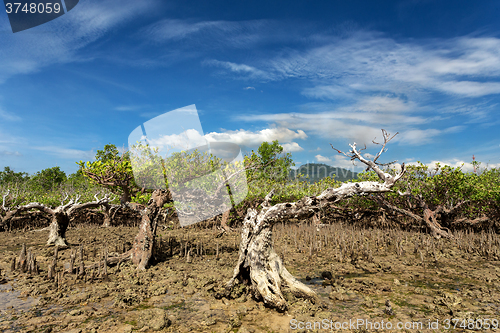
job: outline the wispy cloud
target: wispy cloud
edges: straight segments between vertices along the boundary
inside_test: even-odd
[[[13,75],[31,73],[53,64],[60,63],[66,63],[74,61],[88,60],[84,56],[78,55],[77,51],[100,38],[113,28],[153,9],[157,2],[153,0],[136,1],[130,0],[106,0],[98,1],[93,0],[80,2],[77,9],[66,15],[40,26],[15,34],[2,34],[2,46],[0,50],[0,84]],[[0,24],[2,28],[7,27],[5,15]]]
[[[149,105],[122,105],[114,108],[114,110],[119,111],[134,111],[141,110],[145,108],[149,107]]]
[[[0,155],[17,156],[22,156],[22,154],[17,151],[14,152],[10,151],[2,150],[1,152],[0,150]]]
[[[313,80],[315,86],[304,89],[304,94],[311,97],[329,99],[342,99],[355,98],[361,93],[378,93],[382,92],[401,93],[411,96],[421,95],[432,91],[452,96],[467,97],[478,97],[500,93],[500,39],[493,37],[472,37],[468,36],[450,39],[416,40],[397,41],[376,32],[358,31],[345,38],[325,35],[320,46],[289,48],[278,55],[238,63],[238,67],[226,66],[227,70],[238,76],[247,76],[255,79],[274,80],[294,79]],[[251,71],[237,70],[246,66],[253,69]],[[255,71],[262,75],[255,76]],[[213,59],[212,64],[218,63]]]
[[[244,74],[244,76],[254,78],[266,79],[266,80],[270,78],[269,74],[261,70],[254,67],[243,64],[239,64],[231,62],[226,61],[222,61],[211,59],[212,60],[207,60],[202,63],[205,65],[212,66],[221,68],[226,69],[232,72],[240,74]]]
[[[61,158],[73,160],[92,160],[95,156],[95,152],[75,149],[66,148],[55,146],[42,146],[38,147],[34,146],[33,149],[46,152],[50,154]]]
[[[246,21],[203,21],[197,22],[193,20],[164,19],[145,28],[140,31],[141,36],[156,42],[163,42],[176,41],[188,38],[197,40],[204,39],[204,43],[228,44],[238,47],[247,47],[256,39],[262,38],[258,34],[269,22],[264,20]]]
[[[140,30],[137,35],[142,39],[157,44],[170,44],[175,43],[176,46],[184,49],[201,48],[205,50],[214,50],[223,48],[244,49],[254,49],[259,45],[272,44],[289,41],[296,40],[298,35],[302,35],[310,33],[310,29],[304,26],[300,27],[288,23],[262,19],[258,20],[232,21],[218,20],[198,21],[191,19],[165,19],[154,23]]]
[[[491,37],[462,37],[448,40],[408,41],[399,42],[376,33],[360,32],[347,39],[336,39],[325,45],[300,52],[292,51],[288,54],[271,60],[256,67],[273,74],[276,79],[291,78],[306,78],[333,82],[327,85],[319,85],[315,88],[305,90],[305,94],[326,98],[337,98],[344,94],[351,95],[361,91],[393,91],[407,92],[411,89],[426,89],[466,97],[476,97],[500,93],[500,85],[497,81],[500,76],[500,39]]]
[[[0,106],[0,119],[2,119],[6,121],[21,121],[22,119],[22,118],[5,110]]]

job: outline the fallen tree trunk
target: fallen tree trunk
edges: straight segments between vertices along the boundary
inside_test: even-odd
[[[468,200],[462,201],[455,205],[451,205],[449,208],[439,205],[433,209],[431,209],[421,196],[414,196],[423,212],[422,216],[417,215],[409,210],[392,205],[384,198],[381,195],[373,196],[380,206],[400,213],[410,217],[427,227],[433,237],[437,239],[442,238],[453,238],[453,234],[448,228],[441,226],[438,220],[438,214],[441,215],[441,220],[447,219],[451,221],[451,217],[455,215],[458,209],[468,202]],[[409,192],[405,193],[399,193],[402,195],[409,195]],[[482,222],[484,220],[478,220],[478,222]]]

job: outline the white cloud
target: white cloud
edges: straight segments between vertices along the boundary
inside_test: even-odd
[[[376,156],[375,155],[368,153],[364,153],[363,155],[365,158],[372,159]]]
[[[184,132],[180,134],[163,135],[158,138],[154,139],[148,139],[150,146],[159,148],[161,154],[170,154],[175,151],[186,150],[206,145],[208,144],[206,138],[202,135],[195,129],[189,129]],[[143,140],[144,136],[140,139]]]
[[[303,149],[303,148],[299,146],[299,144],[295,142],[293,142],[289,143],[281,144],[281,145],[283,148],[285,153],[288,152],[295,152],[302,151]]]
[[[306,78],[330,82],[330,84],[304,90],[306,95],[322,98],[343,98],[356,95],[360,92],[381,91],[396,91],[410,93],[414,90],[426,89],[468,97],[475,97],[500,93],[500,85],[497,81],[500,76],[500,39],[487,37],[481,38],[463,37],[447,40],[415,41],[399,42],[376,33],[359,32],[346,39],[333,39],[330,43],[301,52],[293,51],[272,60],[266,59],[259,68],[272,74],[274,79],[295,78]]]
[[[258,146],[265,141],[270,142],[278,140],[285,152],[296,152],[304,150],[298,143],[292,141],[296,139],[306,139],[307,137],[304,131],[298,130],[297,132],[284,128],[271,128],[254,132],[246,130],[227,131],[219,133],[214,131],[203,136],[196,130],[190,129],[181,134],[164,135],[156,139],[147,139],[151,146],[160,148],[160,153],[170,153],[170,151],[189,149],[205,145],[210,142],[227,142],[249,147]]]
[[[238,48],[250,48],[257,43],[270,38],[269,27],[274,25],[271,21],[263,20],[238,21],[202,21],[171,19],[165,19],[158,22],[156,22],[141,30],[139,34],[141,38],[149,40],[155,43],[169,43],[183,41],[183,47],[189,46],[206,49],[211,48],[231,47]],[[263,30],[268,30],[268,34],[263,34]]]
[[[304,89],[303,94],[315,98],[342,99],[356,98],[361,93],[392,92],[406,94],[410,96],[424,95],[431,91],[443,93],[451,96],[478,97],[500,93],[500,39],[493,37],[472,37],[468,36],[449,39],[417,40],[409,40],[397,41],[376,32],[359,31],[350,34],[347,39],[324,35],[321,39],[323,45],[307,46],[302,50],[296,49],[288,49],[275,56],[258,59],[248,63],[230,66],[228,61],[225,67],[237,75],[270,80],[280,80],[295,78],[313,81],[316,86]],[[300,35],[295,38],[300,41]]]
[[[243,64],[239,64],[231,62],[215,60],[211,60],[207,60],[203,62],[203,64],[216,67],[220,67],[228,70],[235,73],[247,75],[253,78],[269,79],[269,74],[261,70],[251,66]]]
[[[246,90],[255,90],[255,87],[249,86],[242,89]]]
[[[293,140],[298,139],[306,139],[307,136],[303,130],[297,130],[296,132],[287,128],[280,127],[282,128],[270,128],[254,132],[247,130],[242,130],[228,131],[221,133],[214,132],[206,134],[205,137],[208,141],[223,142],[230,142],[245,146],[259,146],[263,141],[271,142],[277,139],[280,144],[292,143]]]
[[[314,156],[318,162],[325,163],[329,163],[333,161],[330,158],[323,156],[319,154]]]

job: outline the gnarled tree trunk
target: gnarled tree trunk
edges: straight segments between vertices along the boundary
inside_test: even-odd
[[[57,211],[52,215],[52,219],[51,223],[49,227],[49,235],[47,245],[52,245],[60,247],[67,247],[68,245],[66,241],[66,232],[69,225],[70,218],[66,212],[62,211]]]
[[[166,190],[155,190],[152,195],[147,207],[143,209],[140,209],[144,206],[133,203],[127,203],[127,206],[135,210],[140,210],[141,216],[141,221],[138,232],[134,240],[133,248],[131,250],[131,260],[136,265],[138,270],[144,270],[147,268],[154,253],[155,240],[157,224],[157,216],[164,204],[170,200],[170,193]]]
[[[347,183],[338,188],[329,188],[318,196],[310,196],[293,203],[282,203],[271,206],[270,202],[274,192],[269,193],[262,204],[262,209],[259,213],[254,209],[249,209],[245,218],[239,252],[239,258],[232,277],[226,286],[226,297],[230,295],[231,291],[237,283],[246,283],[250,285],[254,295],[258,298],[262,298],[265,304],[281,311],[287,309],[287,303],[282,293],[282,288],[286,287],[296,296],[315,300],[315,293],[308,287],[296,279],[287,271],[282,262],[274,250],[272,244],[272,226],[276,223],[288,218],[300,219],[309,218],[319,211],[323,205],[338,201],[356,195],[366,195],[372,193],[390,192],[393,186],[405,173],[404,163],[400,173],[394,176],[384,173],[375,162],[383,151],[386,143],[390,140],[384,131],[384,145],[380,153],[371,161],[364,159],[356,149],[356,144],[351,145],[351,158],[359,160],[373,169],[384,183],[373,182],[369,181],[356,183]]]

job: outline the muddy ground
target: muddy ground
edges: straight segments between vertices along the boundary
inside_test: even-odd
[[[220,231],[193,227],[159,231],[159,248],[156,263],[145,272],[137,272],[129,262],[108,268],[106,277],[88,271],[84,279],[77,279],[75,274],[61,272],[68,268],[71,252],[83,244],[85,264],[98,261],[106,245],[110,256],[128,249],[137,229],[132,227],[77,227],[68,229],[67,238],[72,247],[60,251],[57,267],[59,281],[47,280],[47,266],[53,259],[54,248],[45,246],[49,231],[17,231],[0,233],[0,282],[0,332],[239,332],[282,332],[377,331],[377,325],[407,326],[406,332],[429,331],[464,331],[464,327],[494,331],[500,320],[500,238],[497,234],[456,232],[453,240],[436,240],[423,233],[393,230],[361,229],[338,223],[319,228],[306,223],[295,223],[291,225],[276,225],[274,232],[274,248],[284,259],[285,265],[293,275],[316,290],[320,300],[315,304],[295,298],[284,290],[290,306],[287,312],[280,313],[251,298],[243,287],[233,292],[233,299],[219,298],[217,293],[231,276],[238,255],[239,231],[217,237]],[[34,252],[41,271],[40,276],[11,271],[11,263],[19,254],[23,243]],[[341,325],[350,321],[359,326]],[[460,319],[447,325],[447,320]],[[74,266],[79,266],[78,255]]]

